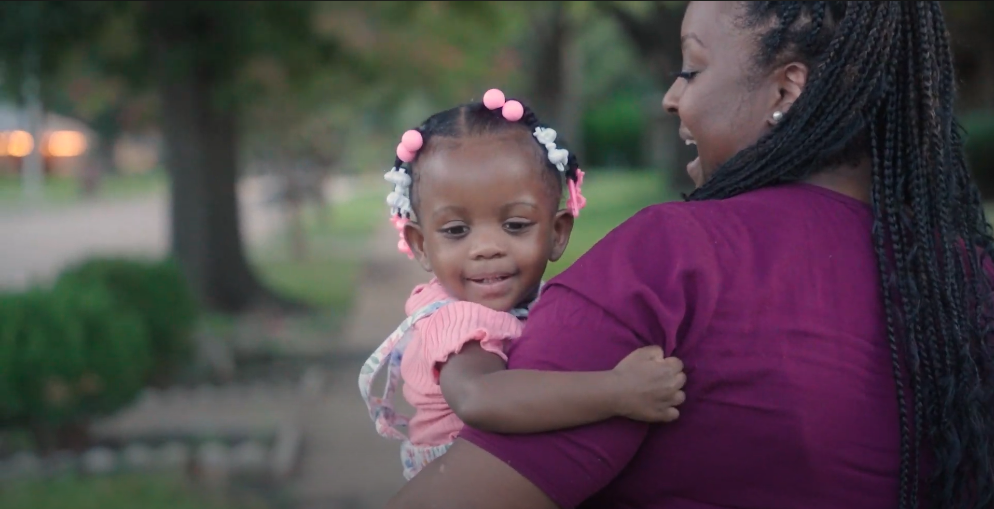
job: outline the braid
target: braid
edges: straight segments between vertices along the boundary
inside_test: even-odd
[[[473,102],[434,114],[415,129],[422,136],[423,144],[413,161],[406,163],[397,158],[395,162],[395,168],[399,168],[410,176],[412,180],[410,195],[413,209],[417,211],[419,174],[416,170],[418,158],[438,148],[438,139],[457,139],[469,136],[494,135],[516,130],[526,131],[531,139],[536,140],[532,134],[538,128],[548,128],[530,107],[523,104],[523,113],[521,119],[511,122],[502,117],[501,110],[490,110],[482,102]],[[561,199],[563,188],[563,178],[577,182],[579,165],[576,156],[570,150],[564,171],[560,172],[547,156],[546,148],[535,140],[536,156],[540,158],[557,195]],[[557,138],[555,143],[558,148],[568,148],[561,138]]]
[[[966,168],[962,131],[953,114],[955,83],[949,37],[939,2],[746,2],[744,25],[759,32],[756,65],[760,71],[792,61],[804,62],[811,71],[806,87],[783,120],[764,137],[717,168],[708,181],[688,196],[689,200],[722,199],[767,186],[801,180],[833,164],[869,157],[872,162],[873,239],[877,258],[897,400],[900,435],[899,508],[917,509],[923,500],[937,507],[957,509],[994,506],[994,293],[987,267],[994,256],[994,233],[985,218],[981,197]],[[923,460],[931,457],[928,489],[920,494]]]

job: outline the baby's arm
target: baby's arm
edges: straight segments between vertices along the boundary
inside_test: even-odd
[[[589,372],[559,372],[528,370],[507,370],[502,358],[483,349],[477,341],[465,345],[460,353],[453,355],[441,366],[439,382],[445,399],[459,418],[472,427],[498,433],[535,433],[579,426],[619,416],[651,422],[675,420],[680,414],[675,407],[683,402],[684,394],[681,390],[686,380],[681,362],[675,358],[664,359],[660,347],[648,347],[637,350],[624,359],[611,371]]]

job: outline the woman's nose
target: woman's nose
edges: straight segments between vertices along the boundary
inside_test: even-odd
[[[664,96],[662,103],[663,109],[668,113],[674,115],[678,115],[678,105],[683,86],[682,87],[681,80],[676,79]]]

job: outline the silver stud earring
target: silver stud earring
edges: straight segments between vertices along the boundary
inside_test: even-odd
[[[784,114],[780,111],[774,111],[772,115],[772,120],[774,125],[779,123],[782,119]]]

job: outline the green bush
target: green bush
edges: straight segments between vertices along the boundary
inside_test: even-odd
[[[985,199],[994,199],[994,112],[978,112],[964,118],[962,123],[967,133],[965,144],[966,155],[973,176]]]
[[[35,290],[0,297],[0,419],[23,423],[35,428],[54,429],[70,423],[85,421],[88,417],[113,412],[136,397],[142,386],[150,361],[147,335],[139,316],[119,308],[109,293],[97,285],[64,285],[56,289]]]
[[[109,258],[90,260],[69,268],[60,275],[55,287],[71,285],[97,284],[106,288],[120,308],[133,311],[141,318],[148,333],[153,361],[153,366],[149,380],[165,377],[192,357],[193,351],[192,335],[198,314],[197,304],[181,270],[173,261],[150,262]]]
[[[141,390],[152,367],[152,353],[150,336],[144,320],[133,310],[122,308],[108,289],[99,285],[90,284],[74,285],[65,284],[53,289],[54,299],[64,301],[75,326],[80,329],[84,343],[83,348],[85,370],[76,387],[82,411],[87,414],[101,415],[112,412],[131,402]]]
[[[584,152],[584,160],[580,162],[582,167],[639,167],[644,165],[643,144],[647,122],[644,105],[644,100],[639,94],[622,94],[603,102],[598,102],[585,112],[582,121]]]

